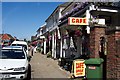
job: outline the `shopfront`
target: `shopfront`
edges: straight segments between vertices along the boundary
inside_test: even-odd
[[[68,15],[62,17],[64,17],[65,18],[61,18],[61,22],[59,26],[61,31],[62,37],[62,52],[64,56],[61,57],[70,57],[72,52],[72,56],[71,59],[76,57],[84,59],[91,58],[101,58],[104,60],[103,65],[103,77],[106,78],[119,78],[120,76],[118,76],[120,73],[119,71],[117,71],[119,68],[119,60],[120,60],[119,56],[119,52],[117,48],[119,46],[120,34],[120,22],[119,24],[120,18],[120,14],[119,10],[120,8],[113,6],[106,5],[108,6],[100,5],[102,6],[100,6],[92,4],[80,9],[78,8],[79,9],[74,8],[73,10],[73,14],[68,13]],[[79,10],[75,12],[74,13],[74,9]],[[86,25],[88,18],[89,19],[88,24],[87,23]],[[70,13],[72,11],[71,9]],[[85,19],[86,17],[87,19]]]
[[[66,63],[67,61],[70,65],[71,61],[72,61],[76,59],[88,59],[90,57],[89,42],[90,41],[89,38],[90,35],[87,33],[87,29],[86,29],[88,25],[88,22],[86,18],[76,17],[68,17],[68,23],[67,23],[61,27],[60,26],[61,38],[62,36],[61,40],[62,44],[61,48],[62,46],[62,51],[61,58],[65,58],[66,59]]]

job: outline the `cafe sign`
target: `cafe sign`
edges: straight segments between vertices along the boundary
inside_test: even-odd
[[[69,17],[68,20],[68,25],[88,25],[88,23],[87,18],[74,17]]]
[[[74,63],[74,76],[76,77],[80,77],[85,76],[85,70],[86,66],[85,65],[84,60],[82,60],[78,59],[80,60],[75,60]]]

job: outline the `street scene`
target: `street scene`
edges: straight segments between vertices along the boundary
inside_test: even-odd
[[[87,0],[83,2],[74,1],[64,2],[7,2],[1,1],[0,6],[2,6],[2,26],[0,36],[0,80],[41,80],[45,79],[52,80],[67,80],[71,79],[76,80],[120,80],[120,0],[116,1],[106,1],[102,0],[98,1],[98,0],[92,2],[92,1]]]

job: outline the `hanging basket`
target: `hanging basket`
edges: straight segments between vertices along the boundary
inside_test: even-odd
[[[75,36],[81,36],[82,35],[81,30],[77,29],[79,30],[75,30]]]

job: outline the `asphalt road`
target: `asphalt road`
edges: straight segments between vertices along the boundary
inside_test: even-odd
[[[69,78],[70,77],[70,73],[69,72],[64,70],[60,68],[57,62],[57,60],[54,60],[50,58],[47,58],[46,55],[44,55],[40,53],[34,53],[34,56],[32,57],[30,62],[31,66],[31,76],[32,80],[36,79],[51,78]]]

